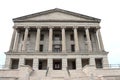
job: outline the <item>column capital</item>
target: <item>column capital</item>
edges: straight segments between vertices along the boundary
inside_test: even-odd
[[[31,27],[29,26],[24,26],[25,29],[29,29]]]
[[[59,28],[64,29],[66,28],[66,26],[62,26]]]
[[[51,28],[54,28],[54,26],[48,26],[49,30]]]
[[[100,30],[102,28],[100,27],[96,27],[96,30]]]
[[[77,29],[79,27],[77,26],[73,26],[73,29]]]
[[[91,27],[84,27],[85,29],[89,29]]]
[[[43,27],[41,26],[36,26],[37,29],[41,29]]]

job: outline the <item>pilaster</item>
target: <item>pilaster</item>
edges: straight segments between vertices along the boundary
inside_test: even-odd
[[[67,68],[67,59],[66,58],[62,58],[62,70],[66,70]]]
[[[77,70],[82,69],[82,65],[81,58],[76,58],[76,68]]]
[[[24,58],[22,57],[20,57],[19,62],[19,69],[21,65],[24,65]]]
[[[95,66],[95,58],[91,57],[90,60],[90,64],[91,66]]]
[[[49,70],[53,70],[53,59],[52,58],[48,58],[48,64],[47,62]]]
[[[38,62],[39,64],[38,58],[34,58],[33,61],[33,68],[34,70],[38,70]]]

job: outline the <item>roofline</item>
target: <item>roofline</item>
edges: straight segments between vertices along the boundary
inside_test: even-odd
[[[66,13],[72,15],[79,17],[85,18],[91,20],[92,20],[99,23],[101,20],[101,19],[96,18],[85,15],[73,12],[61,9],[58,8],[52,9],[40,12],[27,15],[16,18],[13,18],[13,22],[26,21],[24,20],[23,19],[35,17],[41,15],[51,13],[55,11],[60,12]]]

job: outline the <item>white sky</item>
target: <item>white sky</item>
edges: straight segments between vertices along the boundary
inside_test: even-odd
[[[105,50],[109,52],[108,58],[110,63],[113,64],[120,64],[120,41],[119,43],[120,39],[120,4],[119,0],[0,0],[0,38],[0,65],[3,65],[5,60],[5,57],[4,52],[6,52],[8,51],[11,39],[13,30],[12,28],[13,24],[12,19],[18,17],[30,14],[47,10],[55,8],[59,8],[75,12],[102,19],[101,24],[100,24],[102,28],[101,27],[101,31],[105,48]]]

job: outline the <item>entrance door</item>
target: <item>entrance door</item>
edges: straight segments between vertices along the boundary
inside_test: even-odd
[[[60,60],[53,60],[53,70],[61,70],[62,68],[62,61]]]

